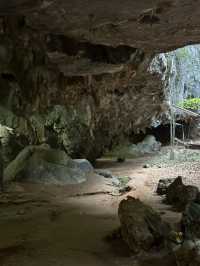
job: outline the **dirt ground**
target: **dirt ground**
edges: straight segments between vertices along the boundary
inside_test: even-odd
[[[199,162],[195,161],[185,162],[169,166],[161,167],[156,165],[145,168],[143,166],[151,161],[152,157],[146,157],[128,160],[123,163],[118,163],[110,159],[102,159],[98,161],[96,167],[110,170],[114,175],[131,177],[129,184],[133,187],[132,191],[122,196],[114,196],[100,192],[111,192],[115,189],[112,185],[110,180],[96,175],[90,175],[87,182],[81,185],[67,186],[47,186],[32,184],[14,184],[10,191],[0,196],[0,266],[7,266],[108,266],[163,265],[175,265],[174,262],[166,262],[160,254],[156,254],[156,260],[143,256],[138,265],[138,258],[134,257],[122,243],[110,243],[104,238],[120,225],[117,214],[118,206],[119,202],[125,197],[129,195],[139,198],[144,202],[152,206],[162,215],[164,219],[176,226],[181,217],[180,213],[172,212],[171,207],[162,203],[162,197],[156,195],[155,190],[159,179],[183,175],[185,183],[194,184],[200,187],[200,171]],[[100,191],[98,195],[83,196],[78,196],[79,194]]]

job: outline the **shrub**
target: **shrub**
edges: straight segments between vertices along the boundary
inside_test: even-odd
[[[200,98],[189,98],[191,99],[186,99],[182,102],[179,102],[178,105],[180,107],[182,107],[186,109],[199,110],[200,108]]]

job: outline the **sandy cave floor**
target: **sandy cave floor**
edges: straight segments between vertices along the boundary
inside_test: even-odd
[[[78,194],[97,191],[113,191],[114,187],[111,184],[110,180],[96,175],[88,176],[88,182],[77,186],[47,186],[28,184],[14,184],[11,191],[0,197],[0,266],[7,266],[119,266],[133,266],[138,265],[135,257],[131,255],[125,246],[121,243],[111,244],[104,240],[106,236],[119,226],[119,222],[117,214],[118,205],[121,200],[128,195],[140,198],[144,202],[152,206],[162,215],[164,219],[170,222],[175,226],[180,219],[181,214],[172,211],[171,207],[162,203],[162,198],[154,194],[159,178],[175,177],[179,175],[183,175],[185,183],[197,185],[200,189],[200,168],[198,160],[187,162],[178,162],[167,166],[151,165],[152,157],[146,156],[142,158],[128,160],[123,163],[118,163],[110,159],[102,159],[97,162],[97,168],[109,169],[114,175],[131,177],[130,184],[134,189],[123,196],[113,196],[105,194],[101,194],[90,196],[75,196]],[[143,266],[150,265],[160,265],[165,266],[165,261],[157,255],[156,261],[143,257],[139,264]],[[143,168],[144,164],[150,163],[150,168]],[[166,262],[166,264],[173,266],[173,262]]]

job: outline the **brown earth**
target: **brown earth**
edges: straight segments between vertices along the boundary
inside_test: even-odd
[[[105,194],[99,194],[91,196],[75,196],[81,193],[111,191],[115,189],[111,184],[110,180],[93,175],[89,177],[87,183],[77,186],[57,187],[28,184],[15,184],[9,193],[4,194],[0,198],[1,215],[0,218],[0,265],[5,266],[62,266],[66,265],[73,266],[85,265],[90,266],[111,266],[124,265],[128,266],[141,265],[174,265],[174,258],[170,258],[163,260],[162,254],[153,254],[137,258],[132,256],[124,245],[118,241],[110,243],[104,238],[120,225],[117,214],[118,204],[127,194],[123,196],[113,196]],[[153,167],[143,168],[143,165],[148,163],[149,157],[145,157],[128,161],[120,164],[111,159],[102,159],[97,162],[97,168],[105,168],[110,170],[115,175],[132,177],[130,183],[133,188],[129,195],[140,198],[144,202],[150,205],[162,214],[163,218],[172,223],[175,227],[180,218],[180,214],[173,212],[170,206],[164,205],[161,198],[155,194],[156,186],[159,178],[175,177],[180,174],[185,177],[185,182],[195,184],[200,187],[198,163],[188,163],[188,168],[185,162],[184,167],[180,165],[164,168]],[[192,167],[196,171],[191,171]]]

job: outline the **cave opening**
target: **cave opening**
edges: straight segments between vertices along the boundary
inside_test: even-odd
[[[0,265],[7,266],[67,266],[116,266],[120,265],[131,266],[161,265],[166,266],[199,266],[200,242],[200,166],[199,118],[200,92],[200,46],[196,45],[184,47],[164,54],[154,54],[181,46],[188,41],[199,42],[198,23],[194,18],[199,8],[194,8],[198,1],[155,1],[97,1],[62,1],[7,0],[8,4],[3,4],[3,8],[12,13],[15,8],[15,2],[19,3],[17,15],[0,17],[0,194]],[[175,156],[170,160],[172,137]],[[187,9],[194,10],[188,21]],[[173,16],[182,11],[183,15]]]
[[[133,134],[131,137],[132,142],[135,144],[142,141],[146,136],[151,135],[155,136],[156,140],[160,142],[163,146],[167,146],[170,145],[170,124],[162,124],[156,127],[147,128],[146,127],[145,132],[141,132],[137,134]],[[192,128],[191,124],[181,120],[177,120],[176,123],[175,137],[183,141],[185,140],[183,139],[191,139],[192,132]]]

